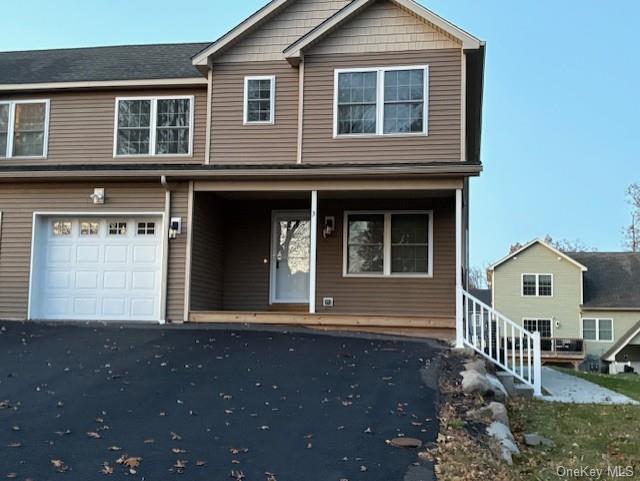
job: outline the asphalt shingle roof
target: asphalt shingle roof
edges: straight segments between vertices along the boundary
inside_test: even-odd
[[[598,308],[640,308],[640,253],[615,253],[593,252],[581,252],[577,253],[566,253],[571,257],[588,268],[588,271],[584,273],[584,306]]]
[[[470,294],[486,304],[492,308],[492,289],[470,289]]]
[[[202,74],[192,65],[191,57],[209,45],[209,43],[184,43],[176,44],[137,45],[47,50],[0,52],[0,84],[17,84],[96,81],[137,80],[202,77]]]

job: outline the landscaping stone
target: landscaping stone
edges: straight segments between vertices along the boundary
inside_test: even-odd
[[[468,394],[477,393],[484,395],[489,395],[500,401],[506,400],[507,393],[504,387],[495,376],[488,374],[483,374],[474,370],[468,370],[461,372],[462,379],[462,391]]]
[[[529,433],[524,435],[524,439],[525,443],[529,446],[535,447],[539,446],[550,447],[554,447],[555,443],[551,440],[542,436],[537,433]]]
[[[507,409],[503,403],[493,401],[487,406],[471,411],[468,413],[470,417],[482,419],[487,417],[491,419],[491,421],[495,421],[499,422],[508,426],[510,425],[508,415]]]
[[[484,375],[487,375],[486,364],[482,359],[477,359],[475,360],[469,361],[465,363],[465,369],[468,371],[476,371]]]
[[[392,446],[399,448],[418,448],[422,447],[422,441],[414,438],[401,437],[403,438],[394,438],[388,443]]]
[[[495,421],[487,429],[487,433],[496,440],[500,448],[500,454],[502,458],[507,464],[511,465],[513,462],[512,456],[521,453],[510,430],[505,424]]]

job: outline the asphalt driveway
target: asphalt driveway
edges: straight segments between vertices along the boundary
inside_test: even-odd
[[[437,436],[437,392],[430,386],[436,386],[438,350],[433,344],[381,338],[337,337],[306,332],[258,331],[240,329],[178,328],[114,326],[109,327],[0,323],[0,478],[39,481],[61,480],[134,479],[161,481],[166,479],[272,481],[390,481],[434,479],[432,466],[416,467],[417,451],[392,447],[384,441],[400,436],[414,437],[430,444]]]

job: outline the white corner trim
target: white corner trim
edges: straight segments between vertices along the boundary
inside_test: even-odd
[[[254,75],[252,76],[245,76],[244,81],[243,117],[243,125],[274,125],[276,117],[276,75]],[[249,101],[248,97],[249,89],[249,81],[259,81],[261,80],[268,80],[270,83],[270,117],[268,121],[248,121],[248,105]]]
[[[619,352],[629,345],[629,343],[639,335],[640,335],[640,326],[638,326],[636,330],[631,333],[630,337],[623,343],[612,353],[605,360],[612,362],[614,362],[617,360],[615,358]]]
[[[98,88],[119,87],[132,87],[186,85],[206,85],[206,78],[194,77],[196,78],[153,79],[141,80],[122,80],[100,81],[53,82],[16,84],[6,84],[0,85],[0,91],[18,91],[41,90],[70,89]]]

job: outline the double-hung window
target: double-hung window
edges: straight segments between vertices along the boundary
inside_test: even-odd
[[[49,100],[21,100],[19,101],[0,101],[0,158],[27,157],[46,157],[48,140]]]
[[[393,135],[426,135],[428,120],[428,86],[429,71],[428,66],[412,66],[405,67],[335,70],[334,115],[334,136]]]
[[[527,297],[553,297],[553,274],[522,274],[522,296]]]
[[[344,276],[432,276],[432,251],[433,253],[432,215],[431,211],[405,211],[383,212],[345,212],[344,241]]]
[[[613,333],[613,319],[584,318],[582,321],[582,335],[584,340],[607,342],[612,342],[614,338]]]
[[[190,96],[172,97],[119,98],[116,102],[116,124],[114,156],[191,156],[192,148],[193,124],[193,107],[194,99]]]
[[[276,81],[275,76],[250,76],[245,78],[244,109],[244,124],[275,124],[275,85]]]
[[[524,329],[530,332],[539,332],[542,338],[548,339],[552,337],[552,319],[532,319],[528,318],[523,320]]]

